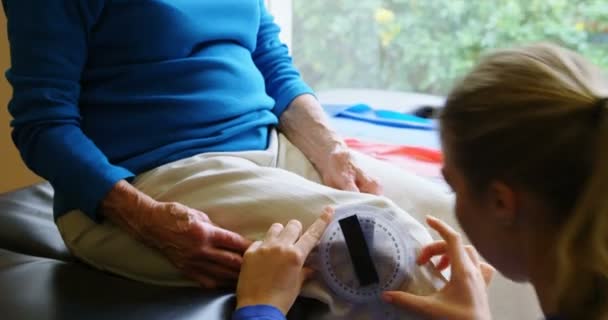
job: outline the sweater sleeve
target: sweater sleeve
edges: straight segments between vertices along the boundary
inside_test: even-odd
[[[269,12],[267,11],[264,0],[260,0],[261,16],[260,24],[257,37],[257,44],[256,49],[253,54],[254,61],[264,77],[267,94],[275,100],[275,106],[272,112],[279,117],[296,97],[303,94],[313,94],[313,90],[303,81],[298,71],[293,64],[292,59],[289,53],[287,46],[280,41],[279,37],[280,29]]]
[[[284,320],[286,319],[282,312],[273,306],[267,305],[255,305],[241,308],[235,311],[233,315],[232,320]]]
[[[27,166],[36,173],[48,180],[67,203],[70,209],[80,209],[95,220],[99,220],[96,210],[99,203],[117,181],[134,176],[128,170],[112,165],[107,158],[81,130],[79,109],[80,83],[81,74],[87,59],[87,37],[103,8],[104,0],[3,0],[6,10],[12,65],[6,75],[13,88],[13,96],[9,104],[9,111],[12,116],[12,138]]]

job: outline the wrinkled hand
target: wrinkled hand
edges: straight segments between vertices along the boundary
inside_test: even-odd
[[[196,281],[204,288],[233,287],[236,283],[242,262],[242,254],[252,242],[237,234],[214,225],[206,214],[178,203],[170,203],[158,202],[144,213],[146,218],[142,223],[139,234],[144,242],[159,249],[174,265],[188,277]]]
[[[272,225],[268,231],[263,241],[258,241],[251,245],[244,256],[244,261],[237,287],[237,309],[242,307],[260,304],[275,306],[285,314],[290,309],[299,293],[303,283],[313,271],[303,268],[304,262],[311,251],[317,244],[330,221],[334,210],[328,208],[308,229],[301,237],[302,227],[300,222],[291,219],[286,226],[277,223]]]
[[[250,241],[237,234],[214,225],[204,213],[181,204],[175,203],[158,202],[134,187],[122,179],[111,189],[100,205],[100,211],[109,219],[137,239],[150,246],[158,249],[179,269],[188,277],[196,281],[204,288],[212,288],[224,286],[233,286],[236,282],[242,261],[242,254],[250,244]]]
[[[379,195],[382,193],[382,189],[378,181],[366,174],[356,163],[350,151],[345,147],[341,147],[326,155],[326,161],[318,165],[322,179],[325,185],[341,190],[367,193]]]
[[[427,221],[428,225],[437,231],[444,240],[435,242],[423,248],[417,262],[420,265],[428,263],[433,256],[442,256],[437,268],[442,270],[451,264],[451,279],[442,290],[430,296],[418,296],[403,292],[385,292],[383,298],[388,302],[415,312],[432,319],[471,320],[487,320],[491,318],[487,294],[487,288],[495,272],[494,268],[481,260],[476,250],[471,246],[465,246],[460,235],[445,223],[435,218],[428,217]]]

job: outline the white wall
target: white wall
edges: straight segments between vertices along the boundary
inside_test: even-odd
[[[34,183],[41,180],[28,170],[22,162],[17,150],[14,146],[10,137],[11,130],[9,125],[10,119],[7,106],[9,100],[12,94],[11,89],[4,75],[4,71],[8,69],[10,64],[8,42],[6,32],[6,21],[4,13],[0,10],[0,192],[11,190]]]

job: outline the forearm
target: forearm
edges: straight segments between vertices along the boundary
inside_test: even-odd
[[[156,205],[156,201],[144,193],[137,189],[125,180],[122,180],[115,184],[108,194],[102,201],[100,205],[100,212],[108,219],[140,240],[144,240],[143,231],[143,223],[146,219],[143,215]]]
[[[328,155],[348,149],[343,140],[336,132],[331,129],[326,115],[320,104],[313,95],[305,94],[299,96],[293,100],[285,112],[281,115],[279,129],[297,148],[303,152],[306,156],[317,168],[321,168],[327,159]]]

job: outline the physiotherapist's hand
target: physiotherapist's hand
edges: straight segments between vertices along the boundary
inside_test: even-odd
[[[427,222],[430,227],[436,230],[444,240],[435,242],[423,248],[417,262],[420,265],[428,263],[433,256],[442,256],[437,269],[444,268],[451,264],[451,279],[442,290],[430,296],[418,296],[403,292],[385,292],[383,298],[390,303],[432,319],[469,320],[486,320],[491,319],[487,293],[487,288],[495,272],[494,268],[481,260],[476,250],[471,246],[464,245],[461,236],[454,230],[439,219],[428,217]]]
[[[347,191],[360,192],[379,195],[383,192],[381,186],[376,179],[370,176],[359,167],[354,158],[350,150],[345,146],[339,146],[328,153],[325,157],[325,161],[321,161],[317,166],[321,175],[324,184],[334,188]]]
[[[213,224],[205,213],[177,203],[158,202],[135,188],[125,181],[120,181],[103,201],[101,207],[102,212],[111,220],[123,228],[135,238],[150,246],[158,249],[186,276],[192,279],[205,288],[230,287],[235,286],[243,259],[242,255],[252,242],[235,233],[221,228]]]
[[[261,304],[274,306],[286,314],[299,294],[303,283],[312,272],[303,268],[304,262],[311,251],[317,244],[330,221],[333,211],[329,207],[301,236],[302,226],[300,222],[293,220],[284,226],[280,224],[273,224],[268,231],[263,241],[254,242],[244,255],[244,261],[237,287],[237,308]]]

